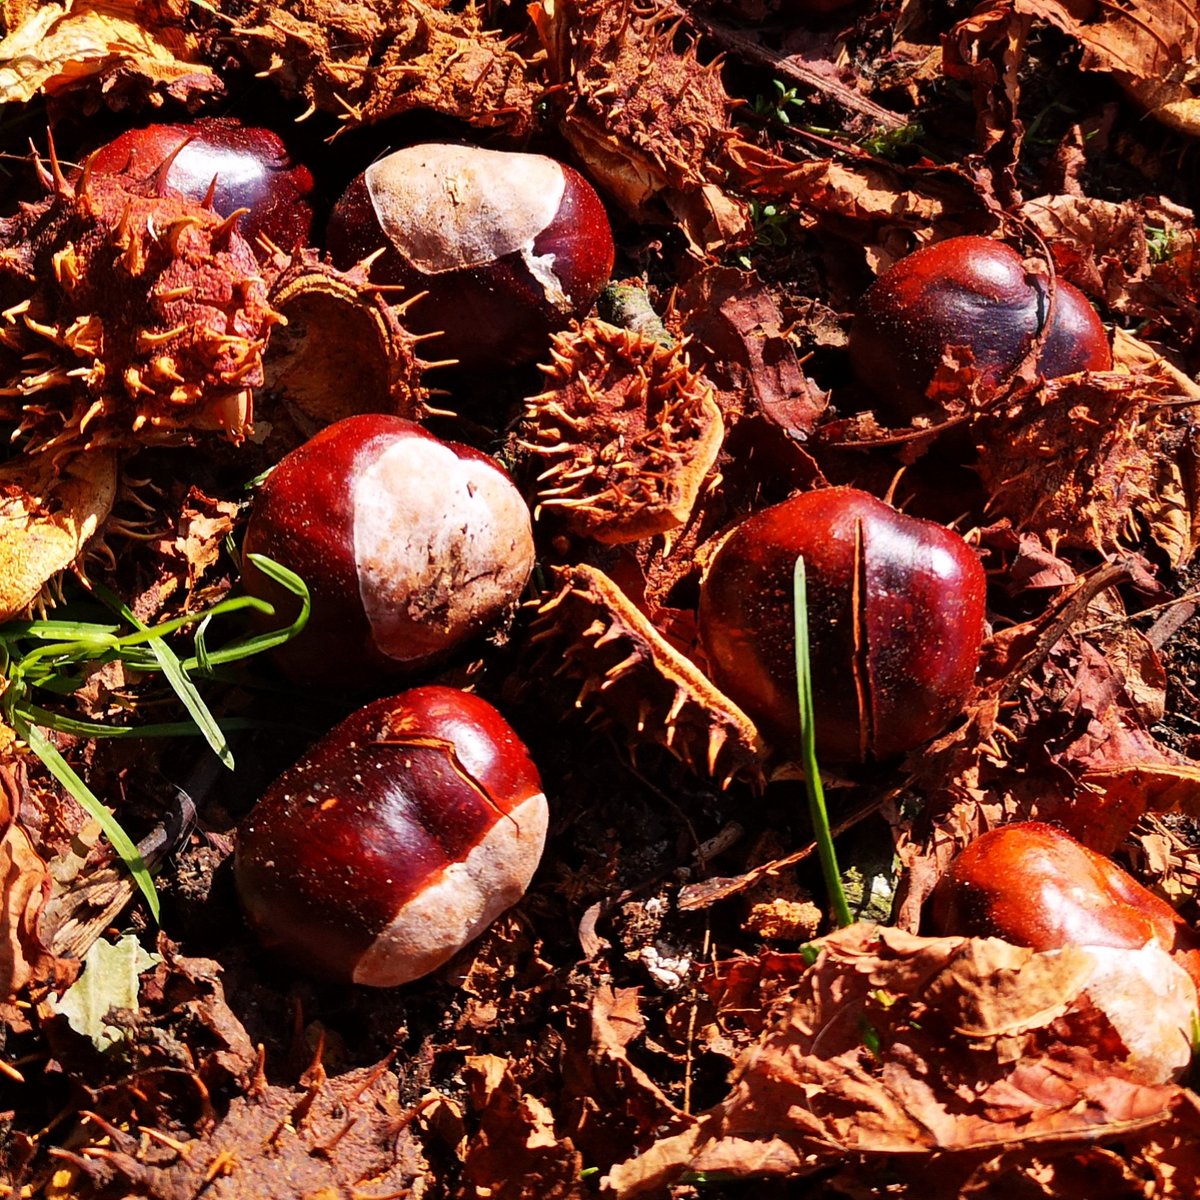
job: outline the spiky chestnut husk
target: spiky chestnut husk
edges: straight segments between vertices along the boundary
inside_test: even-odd
[[[267,430],[267,444],[282,452],[296,447],[320,430],[350,416],[368,412],[384,413],[419,420],[434,413],[420,378],[425,365],[416,355],[420,340],[402,326],[404,305],[390,305],[360,267],[343,272],[320,260],[315,250],[304,250],[289,258],[277,258],[268,302],[287,322],[273,332],[264,361],[265,379],[257,404]]]
[[[569,532],[608,544],[630,542],[678,528],[687,521],[720,450],[725,428],[711,387],[691,369],[684,352],[594,318],[553,339],[550,365],[543,367],[551,386],[527,402],[522,445],[549,464],[538,476],[537,507],[554,513]]]
[[[72,186],[55,167],[49,197],[0,222],[0,422],[8,422],[27,453],[84,446],[131,445],[217,429],[237,441],[246,433],[252,419],[252,389],[263,381],[262,351],[277,316],[267,303],[267,289],[253,251],[236,230],[236,219],[224,219],[199,205],[120,178],[83,173]]]
[[[27,613],[44,604],[56,578],[79,563],[91,539],[96,535],[111,511],[117,493],[118,473],[116,453],[101,451],[78,454],[60,463],[48,456],[15,459],[0,466],[0,622]]]
[[[504,35],[484,28],[483,9],[472,5],[452,12],[443,4],[416,3],[411,0],[367,0],[351,5],[331,0],[285,0],[279,2],[219,0],[217,8],[237,23],[220,32],[222,54],[232,50],[288,95],[299,96],[310,108],[335,114],[350,129],[419,109],[444,114],[479,127],[503,129],[514,138],[526,134],[533,125],[534,107],[543,90],[525,59],[507,45]]]
[[[716,780],[725,789],[737,778],[760,783],[763,744],[752,721],[688,659],[671,646],[610,577],[593,566],[583,564],[551,570],[555,592],[538,607],[531,640],[545,651],[545,665],[553,664],[553,674],[584,681],[574,704],[616,724],[630,746],[661,745],[697,775]]]
[[[569,99],[559,126],[593,178],[637,219],[644,220],[675,216],[695,245],[710,252],[745,235],[749,229],[748,209],[723,191],[727,178],[722,166],[725,145],[736,137],[729,118],[734,105],[721,82],[719,60],[701,64],[694,41],[682,54],[674,46],[679,24],[679,13],[655,7],[642,8],[633,0],[559,0],[531,5],[530,12],[547,53],[550,77]]]

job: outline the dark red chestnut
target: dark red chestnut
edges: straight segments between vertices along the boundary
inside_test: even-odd
[[[245,821],[236,843],[235,880],[244,909],[261,942],[308,972],[370,986],[392,987],[434,971],[522,897],[542,856],[549,810],[537,771],[521,741],[497,711],[480,697],[433,685],[379,700],[348,717],[270,787]]]
[[[213,187],[212,208],[224,217],[244,207],[250,211],[241,218],[240,229],[252,246],[260,233],[288,252],[309,241],[313,216],[309,198],[314,182],[309,169],[293,162],[279,136],[267,129],[246,126],[232,118],[203,118],[192,124],[160,124],[126,132],[96,150],[90,160],[92,171],[142,179],[153,178],[165,164],[167,168],[158,184],[201,202]]]
[[[794,638],[793,569],[798,555],[806,559],[813,690],[818,755],[831,762],[895,756],[935,735],[960,711],[970,691],[980,651],[984,620],[985,577],[977,556],[959,535],[927,520],[910,517],[865,492],[841,486],[802,494],[749,517],[724,540],[702,579],[699,615],[701,638],[715,682],[759,724],[768,737],[795,751],[798,731]]]
[[[441,441],[413,422],[387,414],[364,414],[335,423],[283,458],[255,496],[245,539],[245,551],[264,554],[298,573],[310,588],[313,612],[304,632],[276,652],[281,669],[297,682],[355,689],[370,688],[378,677],[408,675],[436,662],[512,609],[532,571],[534,552],[529,509],[514,484],[493,459],[466,446]],[[278,612],[294,611],[294,602],[246,559],[246,590],[275,604]]]
[[[614,240],[604,207],[592,187],[573,169],[545,156],[443,144],[423,144],[398,151],[376,162],[355,179],[332,211],[327,244],[335,265],[344,269],[382,250],[371,264],[371,280],[428,294],[405,312],[404,321],[415,332],[441,335],[430,340],[427,356],[455,359],[473,369],[531,361],[546,351],[550,333],[587,312],[613,270]]]
[[[1029,273],[1017,252],[1003,242],[967,235],[927,246],[898,261],[867,290],[851,327],[849,350],[854,374],[879,409],[902,422],[930,408],[926,391],[949,347],[968,347],[985,383],[994,385],[1023,359],[1047,318],[1048,288],[1044,277]],[[1112,362],[1108,338],[1096,313],[1084,295],[1067,281],[1056,281],[1054,316],[1038,361],[1038,370],[1048,379],[1085,370],[1109,370]]]

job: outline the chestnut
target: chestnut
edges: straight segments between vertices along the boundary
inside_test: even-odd
[[[1081,944],[1134,949],[1153,941],[1167,949],[1189,946],[1193,940],[1185,922],[1168,904],[1142,886],[1116,864],[1055,827],[1039,822],[1022,822],[999,827],[976,838],[953,862],[932,893],[927,916],[936,932],[999,938],[1040,951]]]
[[[1045,278],[1029,272],[1019,254],[1005,243],[979,236],[961,236],[933,244],[906,256],[882,274],[866,292],[851,326],[849,352],[854,375],[884,413],[903,422],[931,408],[926,392],[948,348],[967,347],[985,385],[994,385],[1025,356],[1047,318],[1048,288]],[[1048,379],[1086,370],[1109,370],[1113,362],[1106,332],[1087,298],[1069,282],[1057,280],[1052,322],[1038,359],[1038,371]]]
[[[1195,934],[1172,908],[1107,859],[1052,826],[1034,821],[999,827],[977,838],[957,857],[935,887],[926,912],[932,933],[997,938],[1041,952],[1072,952],[1077,978],[1092,1005],[1104,1014],[1126,1050],[1128,1067],[1149,1083],[1176,1078],[1191,1065],[1200,962]],[[1096,1038],[1095,1021],[1091,1017],[1077,1036]]]
[[[240,230],[252,246],[260,233],[287,252],[309,242],[314,212],[309,198],[314,180],[308,168],[293,161],[281,139],[272,130],[244,125],[234,118],[201,118],[193,124],[158,124],[125,132],[96,150],[89,160],[92,172],[151,180],[165,166],[158,184],[195,201],[203,201],[212,189],[211,203],[214,210],[225,217],[242,208],[250,210],[241,218]]]
[[[371,281],[425,294],[405,311],[404,324],[417,333],[431,334],[427,354],[473,369],[528,363],[546,351],[550,334],[588,311],[611,273],[614,255],[613,236],[602,202],[587,181],[572,168],[545,156],[436,143],[408,147],[378,160],[352,181],[330,216],[327,245],[336,266],[345,269],[369,257]]]
[[[816,745],[819,757],[832,762],[896,756],[937,734],[962,708],[970,692],[980,652],[984,623],[985,577],[978,557],[959,535],[933,522],[905,515],[866,492],[842,486],[803,493],[747,518],[724,539],[702,578],[699,613],[700,636],[715,682],[782,748],[796,752],[799,736],[794,648],[793,566],[799,555],[806,560]]]
[[[522,742],[496,709],[479,697],[447,687],[427,686],[373,702],[345,719],[267,789],[239,830],[234,866],[237,891],[249,921],[263,944],[307,972],[368,986],[391,987],[433,972],[523,896],[538,864],[546,836],[549,810],[537,770]]]
[[[279,666],[293,681],[356,690],[371,687],[378,679],[408,675],[436,663],[514,608],[533,568],[534,552],[530,511],[516,487],[494,459],[467,446],[441,441],[412,421],[385,414],[361,414],[332,424],[283,458],[256,493],[246,531],[244,550],[263,554],[300,574],[311,592],[312,612],[304,632],[274,652]],[[274,604],[278,615],[295,611],[295,601],[245,559],[244,584],[249,592]]]

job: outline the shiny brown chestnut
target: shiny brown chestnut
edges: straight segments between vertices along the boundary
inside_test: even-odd
[[[212,208],[225,217],[242,208],[250,210],[241,218],[240,229],[252,246],[260,233],[287,251],[309,242],[313,217],[310,195],[314,181],[308,168],[293,161],[279,136],[267,129],[244,125],[234,118],[209,118],[190,124],[158,124],[125,132],[96,150],[89,159],[92,171],[143,179],[154,177],[165,166],[159,185],[173,190],[194,201],[204,201],[212,188]]]
[[[801,494],[745,519],[722,543],[702,579],[699,618],[701,638],[714,680],[771,738],[793,752],[797,749],[798,727],[794,641],[793,568],[798,555],[806,560],[812,676],[817,754],[829,761],[858,761],[896,756],[937,734],[960,710],[969,695],[979,657],[984,625],[985,577],[978,557],[959,535],[935,523],[905,515],[866,492],[840,486]]]
[[[435,663],[502,617],[515,605],[533,568],[534,554],[530,511],[514,484],[494,459],[469,447],[441,441],[412,421],[386,414],[362,414],[333,424],[283,458],[255,495],[244,543],[246,553],[261,553],[295,571],[305,580],[312,597],[311,618],[301,635],[276,650],[276,662],[295,682],[357,690],[376,687],[379,679],[405,677]],[[245,589],[275,605],[277,615],[295,611],[295,601],[245,559]]]
[[[931,932],[952,936],[994,937],[1041,952],[1071,951],[1077,980],[1096,1009],[1102,1012],[1123,1043],[1131,1070],[1150,1083],[1176,1078],[1191,1064],[1200,970],[1197,936],[1172,908],[1107,859],[1054,827],[1035,821],[999,827],[977,838],[956,858],[933,891],[926,913]],[[1084,1027],[1083,1036],[1096,1036],[1093,1018]]]
[[[950,347],[968,348],[985,384],[995,385],[1024,358],[1047,318],[1048,286],[1044,277],[1029,272],[1019,254],[1005,243],[975,235],[949,239],[920,249],[897,262],[866,291],[851,327],[849,349],[853,372],[875,406],[892,419],[906,421],[931,407],[925,393]],[[1113,360],[1104,328],[1087,298],[1070,283],[1057,279],[1052,321],[1038,358],[1038,371],[1048,379],[1086,370],[1110,370]]]
[[[596,193],[577,171],[545,156],[436,143],[405,148],[377,161],[353,181],[330,215],[327,244],[335,265],[344,269],[371,256],[371,280],[426,295],[405,310],[404,323],[415,332],[431,334],[426,357],[457,360],[464,368],[477,369],[528,362],[546,352],[549,334],[588,311],[613,269],[614,243],[607,215]]]
[[[496,709],[478,696],[431,685],[377,701],[349,716],[273,784],[244,821],[238,837],[234,870],[242,906],[262,943],[306,972],[367,986],[394,987],[434,971],[522,897],[538,865],[546,836],[548,808],[537,770],[522,742]]]
[[[1022,822],[999,827],[976,838],[954,861],[930,896],[928,915],[932,928],[939,933],[997,937],[1040,951],[1074,944],[1135,949],[1152,941],[1169,950],[1191,948],[1197,943],[1185,921],[1168,904],[1142,886],[1116,864],[1055,827],[1039,822]]]

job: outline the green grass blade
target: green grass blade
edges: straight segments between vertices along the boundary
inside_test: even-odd
[[[149,628],[139,621],[132,611],[107,589],[97,584],[96,592],[129,622],[139,634],[150,635],[148,646],[163,674],[192,719],[220,761],[232,772],[235,766],[232,752],[218,722],[205,703],[178,657],[157,631]]]
[[[230,645],[207,653],[207,660],[211,666],[225,665],[269,650],[291,639],[303,629],[309,618],[311,607],[309,590],[301,577],[289,569],[262,555],[248,554],[248,558],[265,575],[299,599],[301,607],[296,619],[287,627],[249,636]],[[183,661],[184,667],[190,671],[199,665],[197,657]]]
[[[132,875],[147,901],[155,920],[159,920],[160,910],[159,899],[150,873],[136,846],[110,812],[89,789],[40,729],[18,716],[13,727],[57,780],[99,824],[115,850]]]
[[[22,701],[16,710],[30,722],[42,727],[79,737],[130,739],[193,736],[201,736],[201,732],[192,721],[152,723],[141,725],[117,726],[75,718]],[[220,728],[225,732],[264,727],[267,723],[249,718],[225,718],[219,720]]]
[[[842,886],[815,749],[815,732],[808,619],[806,575],[804,559],[800,555],[795,563],[793,580],[796,666],[802,765],[804,770],[808,807],[822,871],[833,912],[840,928],[853,924],[853,918]]]

